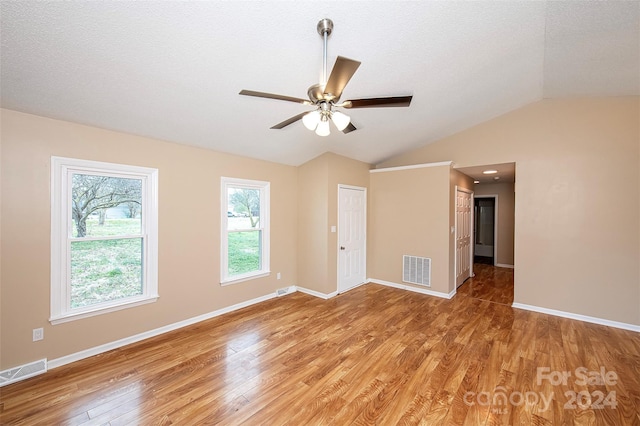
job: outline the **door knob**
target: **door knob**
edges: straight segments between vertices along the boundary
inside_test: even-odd
[[[345,248],[346,247],[342,246],[341,245],[340,250],[345,250]]]

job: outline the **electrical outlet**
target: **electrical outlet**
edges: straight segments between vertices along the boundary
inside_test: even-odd
[[[44,333],[43,328],[36,328],[38,329],[33,329],[32,335],[34,343],[36,341],[38,341],[43,340],[44,336]]]
[[[281,274],[279,271],[277,274],[277,280],[280,280],[281,278]]]

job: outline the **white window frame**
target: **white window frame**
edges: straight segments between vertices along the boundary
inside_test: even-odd
[[[220,282],[223,286],[270,275],[270,219],[270,182],[226,177],[221,177],[221,259],[220,270],[221,275]],[[244,274],[229,276],[228,269],[228,188],[239,188],[248,189],[256,189],[260,191],[260,218],[258,227],[240,230],[235,230],[231,232],[253,231],[262,230],[261,247],[261,269]]]
[[[53,324],[57,324],[111,312],[153,302],[158,299],[158,170],[151,168],[52,156],[51,161],[51,314],[49,321]],[[141,223],[142,253],[142,286],[143,290],[141,295],[71,309],[71,240],[72,242],[71,199],[72,176],[75,173],[137,179],[142,180],[142,219]]]

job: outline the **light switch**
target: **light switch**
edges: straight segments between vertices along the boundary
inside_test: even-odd
[[[336,226],[331,226],[331,232],[334,233],[336,232]]]

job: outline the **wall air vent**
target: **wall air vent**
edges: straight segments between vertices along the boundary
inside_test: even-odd
[[[421,285],[430,287],[431,269],[431,258],[427,258],[405,255],[403,257],[403,282]]]

